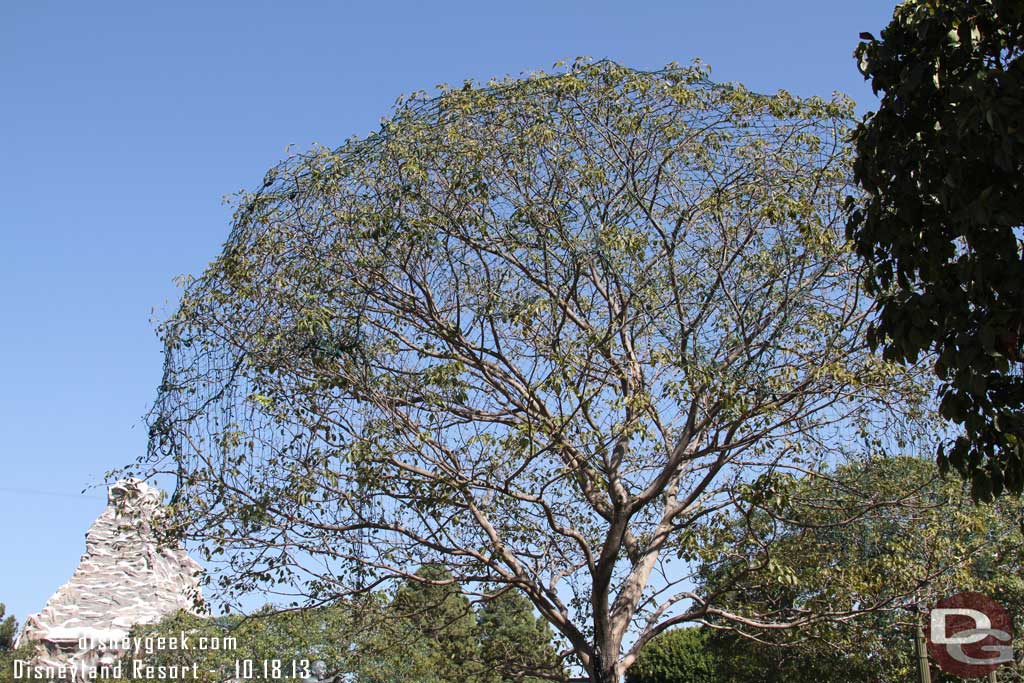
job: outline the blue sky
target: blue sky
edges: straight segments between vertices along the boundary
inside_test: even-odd
[[[860,31],[879,31],[890,18],[895,0],[830,0],[623,2],[316,2],[0,2],[0,381],[0,599],[22,621],[70,577],[84,548],[84,532],[106,504],[103,489],[78,492],[145,451],[147,434],[142,421],[159,381],[162,355],[150,318],[166,316],[177,299],[174,275],[199,272],[217,253],[229,230],[230,212],[221,197],[260,182],[267,168],[284,157],[286,146],[337,145],[349,136],[373,131],[400,93],[550,67],[557,60],[586,55],[645,69],[700,58],[711,66],[714,80],[741,82],[758,91],[827,96],[837,89],[854,96],[862,113],[875,101],[850,57]]]

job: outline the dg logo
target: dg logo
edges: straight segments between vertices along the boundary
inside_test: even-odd
[[[983,677],[1000,666],[1013,661],[1012,635],[1013,629],[1011,615],[998,603],[981,593],[965,592],[953,595],[938,602],[929,614],[927,634],[927,641],[929,653],[940,668],[948,673],[964,678]]]

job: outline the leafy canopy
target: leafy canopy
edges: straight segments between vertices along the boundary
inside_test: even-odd
[[[640,653],[636,661],[628,670],[625,679],[626,683],[719,683],[720,679],[717,669],[716,657],[709,644],[710,629],[691,627],[666,631],[649,642]]]
[[[723,681],[757,681],[764,671],[774,671],[780,683],[863,681],[897,683],[913,677],[911,637],[920,614],[940,599],[961,591],[977,591],[993,597],[1020,619],[1024,613],[1024,542],[1021,527],[1021,499],[1009,494],[993,504],[975,504],[962,480],[941,478],[931,464],[917,457],[878,457],[839,468],[826,477],[806,479],[781,478],[772,485],[774,493],[732,520],[738,543],[724,546],[719,554],[707,557],[702,589],[711,593],[725,589],[722,601],[741,614],[842,611],[870,603],[879,607],[848,620],[816,623],[796,633],[754,628],[744,629],[754,640],[718,633],[707,644],[719,658],[718,671]]]
[[[935,355],[935,373],[941,380],[941,413],[963,433],[937,452],[942,471],[952,468],[971,479],[975,497],[985,499],[1007,490],[1020,493],[1024,485],[1024,379],[1021,374],[1024,329],[1024,5],[1018,0],[911,0],[898,5],[891,22],[877,39],[867,33],[857,50],[862,73],[882,97],[878,112],[868,115],[853,133],[856,147],[855,178],[866,194],[852,212],[847,231],[867,265],[866,287],[882,306],[870,338],[891,359],[915,362],[922,353]]]

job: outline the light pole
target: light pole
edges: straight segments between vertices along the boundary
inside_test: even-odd
[[[915,648],[915,652],[917,656],[918,664],[919,683],[931,683],[930,671],[927,654],[927,648],[923,630],[920,623],[920,617],[916,619]]]

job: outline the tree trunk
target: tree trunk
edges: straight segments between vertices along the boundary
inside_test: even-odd
[[[594,659],[592,669],[589,671],[591,683],[620,683],[621,679],[618,670],[618,666],[619,662],[617,657],[606,659],[597,655]]]

